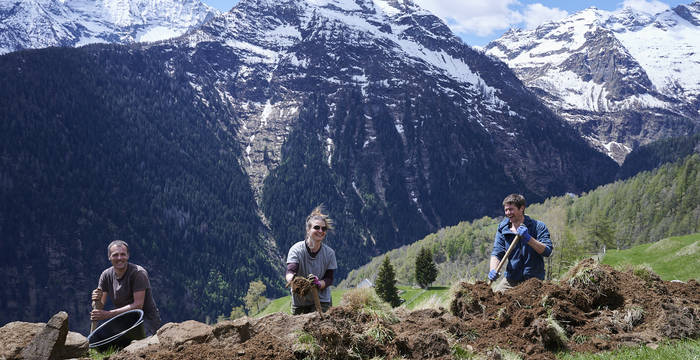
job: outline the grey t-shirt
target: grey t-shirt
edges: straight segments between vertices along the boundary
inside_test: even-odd
[[[297,274],[301,276],[308,276],[308,274],[313,274],[322,279],[327,269],[336,270],[337,268],[335,253],[329,246],[322,244],[320,250],[313,258],[306,249],[305,241],[301,241],[296,243],[290,248],[287,259],[287,263],[299,263]],[[292,304],[295,306],[306,306],[314,304],[311,292],[304,297],[292,293]],[[321,302],[331,302],[331,296],[330,287],[326,287],[318,293]]]
[[[119,308],[134,302],[133,292],[140,291],[145,290],[144,305],[143,303],[144,321],[149,329],[156,331],[160,326],[160,316],[159,311],[153,299],[147,271],[142,267],[136,264],[128,263],[127,269],[124,275],[120,278],[115,278],[117,277],[113,266],[103,271],[100,277],[98,288],[107,293],[116,308]]]

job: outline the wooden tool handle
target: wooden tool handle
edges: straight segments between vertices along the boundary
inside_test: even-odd
[[[101,301],[97,300],[98,301],[92,301],[92,306],[93,310],[95,309],[102,310],[104,306],[104,305]],[[90,333],[94,332],[97,327],[98,321],[96,320],[92,321],[91,322],[91,328]],[[100,290],[100,297],[102,293]]]
[[[314,284],[312,287],[312,295],[316,309],[321,319],[323,319],[323,315],[319,296],[318,289]]]
[[[516,244],[518,243],[521,237],[519,234],[518,235],[517,234],[507,250],[504,256],[499,263],[496,269],[495,269],[497,273],[500,273],[500,271],[505,264],[507,262],[510,255],[514,249]],[[489,285],[493,282],[490,279],[488,283]]]

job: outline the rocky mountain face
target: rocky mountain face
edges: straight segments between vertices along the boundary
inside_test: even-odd
[[[152,42],[179,36],[218,15],[219,11],[196,0],[17,0],[0,1],[0,54],[25,49],[45,48],[51,46],[79,46],[92,43],[116,43],[125,44],[137,42]]]
[[[116,236],[134,244],[135,262],[145,263],[152,274],[165,321],[216,316],[241,303],[250,280],[264,279],[270,295],[281,293],[282,267],[289,245],[304,238],[304,218],[318,203],[324,203],[337,226],[326,242],[337,251],[337,280],[381,252],[412,242],[437,229],[467,219],[499,214],[503,197],[512,192],[523,192],[531,203],[563,192],[581,192],[612,180],[619,166],[593,148],[546,106],[505,65],[461,43],[439,19],[407,0],[243,0],[233,9],[181,37],[160,43],[124,46],[103,45],[19,52],[0,57],[0,72],[13,80],[0,86],[3,111],[2,165],[10,171],[0,173],[2,237],[2,270],[13,278],[2,292],[2,321],[45,317],[68,300],[79,324],[88,324],[79,299],[52,299],[52,307],[43,306],[36,289],[51,293],[87,295],[106,263],[103,247]],[[58,281],[58,273],[77,279],[68,283]]]
[[[663,138],[690,134],[697,131],[700,120],[700,74],[697,70],[700,61],[700,1],[655,14],[647,14],[627,8],[616,12],[609,12],[591,8],[574,14],[562,20],[545,24],[532,31],[511,30],[485,47],[486,53],[503,60],[532,91],[554,111],[575,127],[588,142],[620,163],[630,151],[641,145]]]

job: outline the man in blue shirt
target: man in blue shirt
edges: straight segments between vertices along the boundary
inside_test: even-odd
[[[494,281],[500,276],[496,269],[516,235],[520,235],[520,239],[510,256],[504,279],[496,285],[495,291],[505,291],[533,277],[543,280],[545,276],[544,257],[550,256],[553,248],[548,229],[544,223],[533,219],[525,215],[525,198],[519,194],[511,194],[504,199],[503,204],[506,218],[499,224],[495,238],[490,264],[489,280]]]

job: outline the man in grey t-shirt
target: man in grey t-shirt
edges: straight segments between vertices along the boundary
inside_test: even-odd
[[[287,260],[287,271],[285,277],[288,283],[291,283],[295,276],[311,277],[318,288],[322,311],[326,312],[332,304],[330,288],[333,281],[333,271],[338,268],[334,250],[322,243],[325,238],[327,231],[331,229],[332,223],[331,219],[322,212],[320,205],[308,217],[306,223],[306,240],[295,243],[289,250]],[[292,313],[296,315],[315,311],[314,306],[314,301],[310,292],[305,296],[301,296],[292,292]]]
[[[113,266],[103,271],[99,279],[98,288],[93,291],[92,300],[99,301],[104,304],[108,295],[116,308],[112,310],[104,310],[96,309],[91,312],[91,320],[103,320],[108,319],[130,310],[137,309],[142,309],[144,313],[144,325],[147,335],[154,335],[160,326],[161,321],[159,311],[153,299],[147,271],[143,267],[128,262],[129,257],[128,246],[124,241],[114,240],[108,247],[108,256]]]

